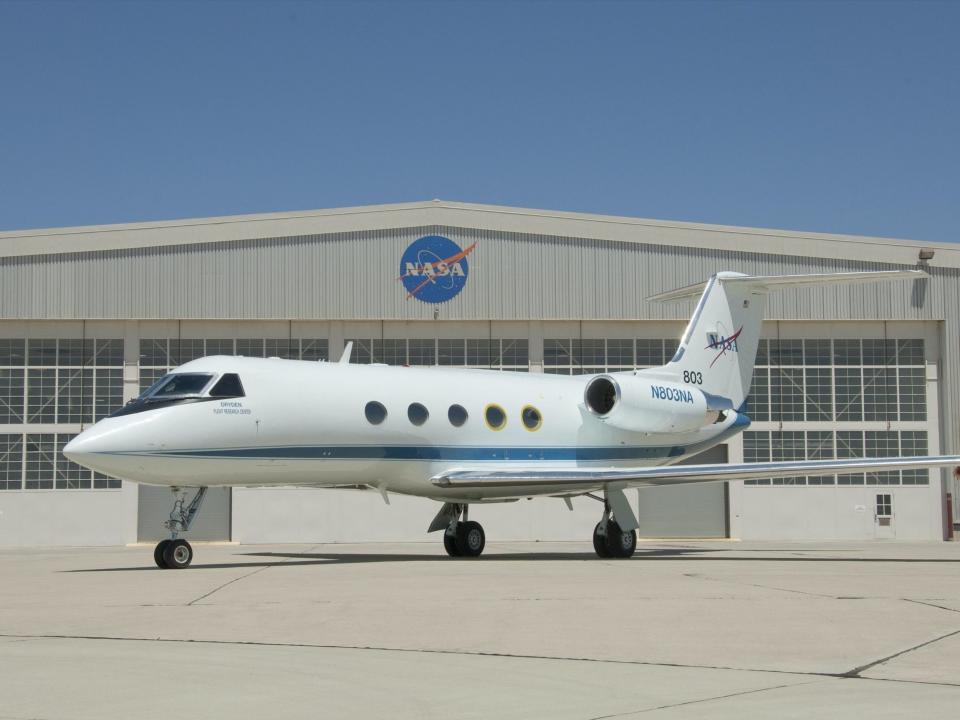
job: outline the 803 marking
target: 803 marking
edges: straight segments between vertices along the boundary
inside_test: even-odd
[[[685,383],[696,384],[702,384],[703,381],[701,372],[685,371],[683,373],[683,380]]]

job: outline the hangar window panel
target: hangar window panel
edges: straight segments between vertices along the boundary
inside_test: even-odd
[[[93,473],[93,489],[120,489],[122,486],[122,481],[104,474],[96,472]]]
[[[743,446],[744,462],[750,463],[755,462],[769,462],[771,457],[770,434],[769,432],[748,431],[743,433]],[[744,485],[771,485],[771,480],[769,479],[744,480]]]
[[[769,341],[765,339],[760,339],[758,342],[757,357],[756,355],[755,365],[769,365]]]
[[[34,366],[48,366],[53,367],[57,365],[57,339],[29,339],[28,344],[28,357],[29,365]]]
[[[353,339],[346,342],[353,342],[350,361],[357,364],[368,364],[372,362],[372,340],[362,339]]]
[[[892,368],[880,367],[882,368],[863,368],[863,398],[864,406],[863,419],[868,421],[883,420],[896,420],[896,403],[897,399],[896,378],[896,370]]]
[[[236,339],[236,355],[247,357],[261,358],[265,357],[264,339]]]
[[[0,490],[18,490],[22,488],[23,468],[23,434],[8,434],[0,434]]]
[[[675,339],[666,339],[664,342],[664,354],[665,362],[669,362],[675,355],[679,347],[679,341]]]
[[[172,339],[169,341],[170,349],[170,367],[178,366],[190,361],[201,358],[205,355],[204,340],[200,339]]]
[[[94,364],[98,366],[122,366],[124,362],[124,344],[122,339],[97,339],[94,341],[93,358]]]
[[[466,363],[466,341],[463,339],[439,339],[437,342],[438,364],[444,366],[464,366]]]
[[[166,368],[140,368],[139,373],[139,385],[141,394],[158,380],[165,376],[168,372]]]
[[[906,367],[898,369],[898,396],[900,415],[900,421],[923,421],[927,420],[926,395],[926,375],[925,368]]]
[[[230,339],[207,339],[205,342],[205,356],[218,355],[235,355],[234,340]]]
[[[23,339],[0,339],[0,366],[25,366],[25,359],[26,341]]]
[[[896,341],[897,345],[897,364],[902,365],[925,365],[924,341],[921,339],[901,339]]]
[[[899,455],[899,434],[895,431],[866,431],[865,436],[865,457],[891,457]],[[866,485],[897,485],[900,481],[900,471],[886,471],[884,472],[866,472]]]
[[[310,361],[329,360],[329,341],[325,338],[302,338],[300,341],[300,351],[299,355],[300,359]],[[271,353],[271,343],[277,341],[267,340],[267,354],[282,357],[296,357],[295,353],[288,356],[280,353],[278,347],[278,352]],[[295,348],[291,348],[292,354]],[[296,339],[292,342],[296,343]]]
[[[576,366],[585,367],[591,366],[596,367],[602,367],[606,365],[605,341],[602,339],[573,339],[571,342],[571,348],[572,364]]]
[[[607,365],[621,367],[625,369],[635,367],[634,348],[634,341],[626,339],[607,339]]]
[[[571,346],[571,341],[558,339],[544,339],[544,365],[552,367],[568,366],[572,363]]]
[[[23,422],[24,400],[24,375],[25,371],[21,368],[0,368],[0,424],[14,424]]]
[[[829,431],[807,431],[806,436],[806,458],[812,460],[835,459],[834,440],[834,434]],[[807,485],[835,485],[835,476],[831,475],[824,476],[807,476]]]
[[[860,458],[864,457],[864,437],[862,431],[837,431],[836,436],[836,457],[839,459]],[[864,473],[857,474],[846,474],[837,476],[837,485],[864,485]]]
[[[862,365],[861,347],[860,340],[840,339],[833,340],[834,354],[834,365]]]
[[[637,367],[643,367],[660,366],[665,364],[664,340],[660,339],[636,339],[636,363]]]
[[[408,339],[408,364],[412,366],[432,366],[437,364],[436,359],[436,340],[432,339]]]
[[[467,339],[467,365],[478,367],[490,367],[492,360],[491,345],[495,342],[487,339]]]
[[[91,471],[67,459],[62,453],[66,444],[77,435],[57,433],[57,449],[55,463],[55,488],[60,489],[88,489],[92,487],[91,476]]]
[[[832,349],[831,340],[827,339],[811,339],[803,341],[804,353],[804,365],[810,365],[823,366],[832,364]]]
[[[754,367],[750,393],[747,400],[747,415],[754,421],[766,421],[770,419],[769,374],[768,369],[763,367]]]
[[[60,339],[58,343],[57,364],[60,366],[82,366],[91,362],[93,355],[93,340],[79,339]]]
[[[772,366],[803,366],[803,341],[790,339],[771,339],[769,342],[769,364]]]
[[[376,339],[372,341],[372,362],[396,366],[402,366],[407,364],[406,341],[402,339],[394,339],[380,340]]]
[[[789,368],[771,367],[770,372],[770,394],[771,418],[778,420],[804,420],[803,368]]]
[[[264,339],[263,352],[262,357],[272,357],[284,359],[301,359],[301,354],[300,342],[298,339],[280,338]],[[239,346],[240,340],[237,340],[238,347],[237,354],[242,354],[239,350]],[[309,357],[303,359],[314,359]],[[308,343],[311,341],[304,341]]]
[[[26,489],[53,489],[57,452],[56,433],[43,433],[41,434],[27,434],[25,442],[25,481],[24,485]]]
[[[894,364],[896,361],[896,341],[885,339],[864,339],[862,342],[862,350],[863,356],[862,361],[864,365],[877,365],[882,366]]]
[[[837,421],[863,421],[863,406],[862,377],[860,368],[836,367],[834,371],[836,417]]]
[[[809,367],[804,369],[805,389],[805,408],[807,421],[828,421],[833,419],[833,401],[832,370],[828,367]]]
[[[771,435],[771,461],[780,461],[801,460],[805,459],[805,442],[804,431],[773,431]],[[772,485],[806,485],[805,477],[772,478]]]
[[[58,373],[57,384],[57,408],[56,417],[58,423],[81,423],[89,420],[92,414],[93,396],[93,369],[71,368],[61,368]]]
[[[166,368],[172,366],[167,339],[140,339],[140,349],[139,364],[142,366],[161,366]]]
[[[498,340],[494,340],[494,343],[499,343],[499,350],[498,357],[492,365],[498,366],[502,369],[517,370],[527,370],[529,366],[529,343],[527,339],[517,339],[506,338]]]
[[[35,423],[54,424],[56,416],[56,403],[57,389],[56,368],[30,368],[27,372],[27,422]]]
[[[94,421],[99,421],[123,406],[123,371],[119,368],[108,369],[97,368],[94,377],[95,382],[94,393]]]
[[[926,431],[901,431],[900,436],[900,456],[924,456],[928,454],[928,441]],[[901,484],[906,485],[929,485],[930,471],[923,469],[901,471]]]

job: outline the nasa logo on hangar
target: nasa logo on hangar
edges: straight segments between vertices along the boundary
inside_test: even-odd
[[[443,303],[452,299],[462,291],[466,284],[469,273],[469,264],[466,257],[476,248],[476,242],[464,249],[447,237],[436,235],[419,237],[407,247],[400,259],[400,278],[407,293],[407,299],[414,298],[426,303],[433,304]]]

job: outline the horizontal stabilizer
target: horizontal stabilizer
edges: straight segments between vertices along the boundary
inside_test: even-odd
[[[750,286],[761,292],[791,287],[839,284],[860,284],[884,281],[919,279],[928,276],[923,270],[905,270],[875,271],[815,274],[771,276],[755,276],[724,272],[716,274],[717,279],[725,285],[733,285]],[[649,301],[664,302],[699,297],[709,281],[664,292],[648,297]]]

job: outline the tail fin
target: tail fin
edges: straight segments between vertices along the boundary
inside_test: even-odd
[[[780,288],[832,284],[856,284],[892,280],[920,279],[927,274],[919,270],[894,270],[889,271],[777,276],[750,276],[733,272],[718,272],[706,282],[652,296],[649,300],[668,301],[700,296],[696,309],[684,332],[677,352],[671,361],[659,371],[676,377],[677,381],[696,385],[706,393],[729,400],[734,408],[740,407],[749,393],[763,316],[766,293]]]

